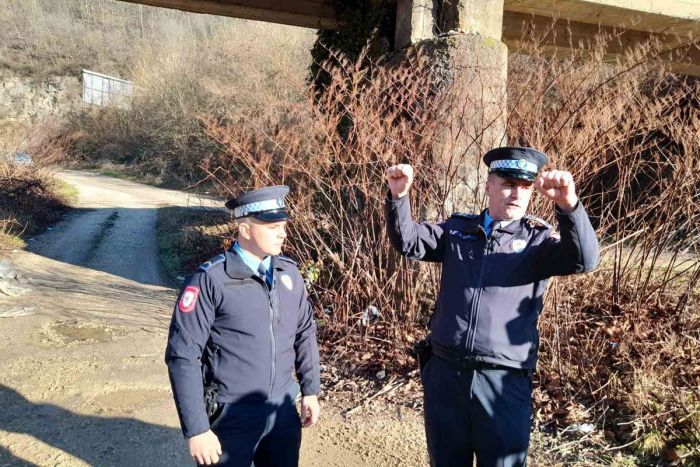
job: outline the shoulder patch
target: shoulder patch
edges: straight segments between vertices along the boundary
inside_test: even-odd
[[[206,271],[215,265],[223,263],[225,260],[225,254],[221,254],[203,263],[199,266],[199,270],[204,271]]]
[[[194,310],[196,305],[200,290],[197,286],[187,286],[183,291],[180,298],[178,302],[178,307],[180,311],[184,313],[188,313]]]
[[[287,257],[282,255],[278,255],[277,258],[277,259],[290,263],[295,266],[297,266],[297,263],[293,260]]]
[[[552,225],[540,218],[535,216],[534,216],[529,215],[524,217],[526,221],[531,227],[549,229],[553,229]]]
[[[475,219],[479,217],[479,214],[469,213],[456,212],[451,215],[451,217],[457,217],[467,219]]]

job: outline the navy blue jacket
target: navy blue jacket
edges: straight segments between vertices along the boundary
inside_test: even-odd
[[[531,369],[535,367],[539,340],[537,322],[543,306],[543,297],[549,277],[591,271],[598,265],[599,247],[595,232],[581,203],[569,215],[555,210],[561,234],[554,234],[552,226],[538,218],[527,216],[487,235],[482,227],[484,214],[455,214],[441,223],[415,223],[412,218],[408,195],[395,201],[389,196],[386,201],[388,235],[393,246],[407,258],[443,263],[440,290],[430,325],[431,341],[477,360],[509,367]]]
[[[223,403],[248,402],[261,402],[282,396],[294,382],[293,373],[295,369],[303,395],[317,395],[320,391],[319,355],[316,337],[316,326],[303,279],[294,262],[282,256],[272,257],[273,281],[271,287],[248,267],[234,249],[205,263],[185,281],[173,313],[165,358],[183,433],[188,438],[207,431],[210,427],[204,404],[204,380],[211,381],[218,389],[217,401]]]

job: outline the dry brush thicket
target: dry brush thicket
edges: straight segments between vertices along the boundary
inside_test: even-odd
[[[105,160],[139,166],[143,172],[151,175],[156,182],[183,185],[202,178],[199,162],[219,149],[207,135],[199,116],[204,115],[233,123],[243,120],[251,122],[276,114],[283,103],[298,101],[303,92],[305,71],[301,54],[313,37],[295,28],[273,28],[265,30],[259,24],[238,22],[218,29],[205,37],[190,38],[171,33],[159,49],[148,47],[142,51],[130,70],[130,76],[136,84],[135,94],[130,108],[81,108],[70,114],[64,123],[63,134],[69,138],[67,148],[73,159],[90,163]]]
[[[537,396],[538,424],[592,422],[604,429],[607,440],[619,444],[632,443],[652,453],[678,444],[697,459],[700,442],[700,286],[700,215],[696,207],[700,198],[700,81],[666,74],[663,70],[645,71],[639,64],[656,53],[653,43],[624,58],[617,67],[601,67],[601,55],[593,52],[585,60],[553,61],[546,66],[518,68],[517,60],[513,63],[510,80],[511,105],[508,129],[511,141],[532,144],[554,155],[554,165],[571,169],[603,243],[602,263],[595,274],[556,280],[549,291],[541,325],[542,349]],[[536,202],[534,210],[547,217],[549,208]]]
[[[697,455],[700,432],[700,307],[698,303],[700,216],[698,209],[700,178],[700,87],[696,80],[669,75],[659,68],[639,66],[655,49],[651,43],[615,65],[606,64],[595,49],[566,60],[547,60],[535,49],[512,57],[509,74],[508,138],[511,143],[530,145],[546,150],[552,158],[549,166],[571,171],[603,243],[602,263],[594,274],[552,280],[541,322],[541,359],[536,378],[536,424],[541,428],[560,429],[575,423],[594,423],[599,431],[584,443],[601,448],[631,444],[653,454],[671,446],[681,446],[686,456]],[[261,123],[229,125],[207,120],[208,130],[225,151],[207,160],[204,168],[223,194],[279,182],[292,186],[294,218],[290,237],[292,255],[299,260],[312,290],[327,358],[347,358],[372,370],[382,366],[397,370],[411,366],[410,344],[423,335],[439,282],[439,270],[434,266],[409,262],[399,258],[386,241],[383,210],[387,189],[383,174],[389,164],[408,161],[416,167],[417,179],[411,195],[416,217],[437,220],[443,212],[443,202],[460,169],[459,164],[484,143],[457,144],[445,151],[444,128],[461,128],[453,124],[480,103],[467,100],[455,86],[436,86],[430,71],[414,56],[398,67],[373,70],[372,80],[367,80],[365,70],[336,56],[322,65],[332,78],[326,92],[307,103],[289,104],[286,113]],[[531,211],[552,221],[553,207],[536,196]],[[455,158],[448,162],[437,157],[436,145]],[[473,204],[483,205],[484,199],[475,191]]]

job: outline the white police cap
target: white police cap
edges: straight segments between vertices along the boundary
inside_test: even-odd
[[[231,199],[226,202],[226,207],[232,210],[235,218],[238,219],[251,216],[264,221],[276,221],[285,220],[290,217],[286,208],[285,197],[289,191],[289,187],[285,185],[278,185],[264,188],[248,192]]]

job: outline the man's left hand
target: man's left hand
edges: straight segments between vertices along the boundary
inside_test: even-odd
[[[538,177],[535,183],[535,188],[543,195],[556,203],[559,209],[565,213],[569,213],[574,210],[578,202],[573,178],[570,172],[566,171],[553,170],[541,173]]]
[[[319,418],[320,414],[320,407],[317,396],[313,395],[303,396],[301,402],[301,420],[303,428],[307,428],[312,426],[316,424]]]

